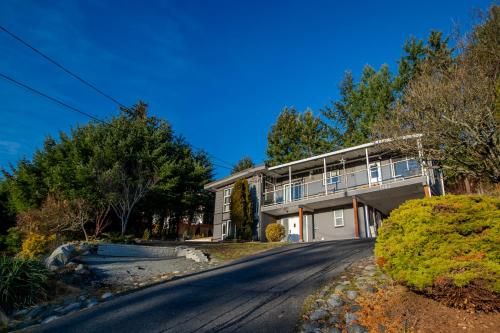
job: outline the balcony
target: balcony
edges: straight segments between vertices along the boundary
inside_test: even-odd
[[[355,171],[343,170],[337,170],[334,172],[325,172],[322,179],[306,182],[305,179],[274,185],[263,193],[263,206],[268,206],[279,205],[297,201],[339,193],[364,188],[382,188],[388,184],[399,182],[424,175],[424,170],[416,159],[406,158],[400,161],[383,163],[379,162],[372,163],[360,170]]]

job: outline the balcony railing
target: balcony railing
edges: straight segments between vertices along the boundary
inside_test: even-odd
[[[344,173],[342,170],[337,171],[339,175],[323,177],[323,179],[307,182],[294,181],[290,184],[288,183],[276,185],[274,189],[265,191],[263,201],[264,206],[277,205],[310,198],[327,195],[360,188],[373,187],[379,187],[384,184],[396,182],[423,175],[423,169],[416,159],[405,159],[400,161],[385,164],[375,163],[371,163],[368,171],[366,167],[362,170]],[[331,175],[328,171],[327,175]]]

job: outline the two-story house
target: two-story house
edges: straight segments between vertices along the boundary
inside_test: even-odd
[[[232,186],[237,179],[246,178],[249,182],[254,204],[255,222],[254,239],[265,241],[265,228],[270,223],[276,222],[283,224],[289,241],[313,241],[375,237],[382,219],[406,200],[443,193],[443,184],[440,171],[431,167],[429,163],[419,163],[419,159],[399,155],[383,148],[380,142],[373,142],[270,167],[263,165],[252,168],[207,184],[205,188],[216,192],[213,239],[222,240],[234,236],[235,229],[230,220],[230,201]],[[418,136],[414,136],[414,141],[418,141]]]

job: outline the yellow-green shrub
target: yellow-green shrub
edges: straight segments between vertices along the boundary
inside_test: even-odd
[[[55,235],[50,236],[46,236],[33,233],[29,233],[27,237],[23,241],[20,256],[24,258],[35,258],[50,251],[51,247],[55,241],[56,237]]]
[[[457,196],[449,195],[408,201],[390,214],[389,218],[383,221],[375,248],[378,264],[396,280],[418,290],[432,292],[432,288],[438,286],[444,281],[450,281],[455,287],[465,287],[473,281],[481,281],[487,290],[500,293],[500,198],[485,196]]]
[[[145,229],[143,233],[142,239],[145,240],[149,240],[151,235],[150,236],[150,231],[149,229]]]
[[[277,223],[270,223],[266,228],[265,232],[267,240],[273,242],[281,241],[285,236],[285,230],[283,226]]]

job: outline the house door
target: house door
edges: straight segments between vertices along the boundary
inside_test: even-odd
[[[288,241],[293,242],[299,242],[300,237],[299,232],[299,217],[290,217],[292,218],[288,218],[288,233],[287,237]]]
[[[381,182],[382,180],[381,169],[380,162],[370,163],[370,182],[373,183]]]

